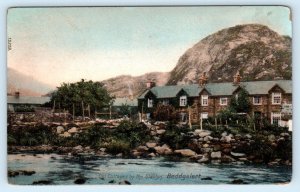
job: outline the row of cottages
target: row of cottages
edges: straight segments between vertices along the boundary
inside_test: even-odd
[[[292,80],[256,81],[241,82],[239,74],[236,75],[233,82],[217,83],[206,83],[207,79],[204,74],[199,80],[199,84],[164,86],[155,86],[155,82],[147,82],[147,90],[138,97],[139,113],[148,115],[145,117],[150,117],[158,104],[171,105],[175,107],[179,114],[181,114],[181,119],[185,120],[190,117],[192,123],[198,123],[201,118],[204,119],[215,116],[223,109],[229,106],[230,100],[232,96],[237,96],[240,90],[243,89],[247,90],[249,94],[249,99],[251,103],[251,110],[249,115],[259,115],[262,117],[267,117],[272,124],[279,124],[284,114],[289,113],[291,119],[291,111],[288,110],[286,113],[282,113],[284,108],[287,106],[291,109],[292,99]],[[191,110],[189,113],[189,106]]]
[[[15,92],[14,95],[8,95],[7,98],[7,108],[8,112],[18,112],[18,108],[26,106],[30,108],[34,108],[39,107],[46,103],[50,101],[50,97],[44,97],[24,96],[19,93],[21,92]]]

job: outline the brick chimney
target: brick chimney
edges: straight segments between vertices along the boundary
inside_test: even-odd
[[[18,98],[20,97],[20,92],[18,91],[15,92],[15,97]]]
[[[234,77],[233,82],[234,85],[239,85],[241,80],[241,77],[239,71],[238,71]]]
[[[204,73],[200,76],[199,81],[199,85],[202,87],[206,85],[207,83],[208,77],[207,79],[206,72],[202,72]]]
[[[156,82],[155,84],[154,80],[148,80],[146,84],[147,89],[150,89],[156,86]]]

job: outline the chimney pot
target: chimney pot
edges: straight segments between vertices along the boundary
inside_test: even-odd
[[[156,86],[156,84],[153,80],[149,80],[146,84],[147,89],[150,89]]]
[[[18,98],[20,97],[20,92],[18,91],[15,92],[15,97]]]
[[[235,85],[239,85],[241,80],[241,77],[239,72],[238,71],[234,77],[233,84]]]
[[[199,83],[199,85],[202,87],[206,85],[204,84],[206,84],[208,79],[206,75],[206,72],[202,72],[204,73],[200,76]]]

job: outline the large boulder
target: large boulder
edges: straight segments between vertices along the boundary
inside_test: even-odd
[[[178,149],[180,150],[175,150],[174,153],[179,154],[182,156],[187,157],[195,156],[196,154],[197,153],[189,149]]]
[[[247,155],[243,153],[238,153],[232,152],[230,154],[234,157],[244,157]]]
[[[213,151],[213,148],[209,147],[207,148],[201,148],[201,152],[204,153],[209,153]]]
[[[236,161],[235,159],[227,155],[223,155],[221,158],[221,162],[226,163],[228,163]]]
[[[276,139],[275,135],[272,134],[268,136],[268,140],[272,142],[276,140]]]
[[[210,145],[206,143],[202,145],[203,148],[207,148],[211,146]]]
[[[284,133],[284,132],[279,135],[282,137],[289,137],[290,136],[289,133]]]
[[[157,130],[156,133],[159,135],[163,134],[167,131],[164,129],[159,129],[161,130]]]
[[[145,145],[149,148],[153,148],[157,146],[157,143],[153,142],[147,142]]]
[[[196,162],[201,163],[208,163],[209,162],[209,158],[206,156],[204,156]]]
[[[67,133],[72,133],[70,134],[74,133],[77,133],[78,132],[78,128],[77,127],[73,127],[67,131],[69,132]]]
[[[63,126],[57,126],[56,130],[57,134],[61,134],[65,131]]]
[[[227,132],[226,131],[222,133],[221,136],[223,137],[227,136]]]
[[[144,153],[140,152],[139,152],[135,150],[133,150],[131,154],[133,155],[131,156],[138,157],[140,156]]]
[[[148,151],[148,147],[144,146],[139,146],[135,149],[139,152],[147,152]]]
[[[200,134],[202,131],[201,129],[195,129],[193,133],[195,136]]]
[[[161,155],[169,155],[173,153],[169,146],[165,144],[162,146],[158,146],[154,147],[154,148],[156,152],[157,153]]]
[[[249,134],[247,134],[244,136],[248,139],[251,139],[253,137]]]
[[[80,145],[79,145],[75,147],[74,146],[74,150],[78,151],[82,151],[83,149],[84,148]]]
[[[221,151],[216,151],[218,152],[211,152],[211,158],[214,159],[220,159],[221,157]]]
[[[148,157],[153,157],[157,156],[153,153],[151,153],[146,156]]]
[[[210,141],[214,138],[210,136],[205,136],[204,139],[204,141],[208,142],[206,141]]]
[[[231,136],[223,136],[220,140],[221,142],[230,143],[231,139],[232,140]]]
[[[59,136],[64,137],[70,137],[72,135],[70,133],[66,132],[62,133],[64,134],[59,134]]]
[[[199,137],[203,138],[207,136],[210,136],[211,135],[211,131],[205,130],[203,130],[199,133]]]

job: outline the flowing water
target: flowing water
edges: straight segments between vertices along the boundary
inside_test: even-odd
[[[36,173],[30,176],[21,175],[8,178],[10,184],[30,185],[35,181],[46,180],[58,185],[73,184],[76,179],[83,178],[86,180],[85,184],[118,184],[118,182],[126,180],[133,184],[229,184],[234,180],[240,179],[249,184],[264,184],[285,183],[291,181],[292,169],[290,166],[281,166],[271,167],[263,165],[249,165],[227,164],[203,164],[188,162],[177,162],[169,161],[163,158],[147,159],[132,159],[110,158],[94,158],[87,160],[79,160],[73,157],[65,155],[49,154],[8,154],[8,170],[34,170]]]

